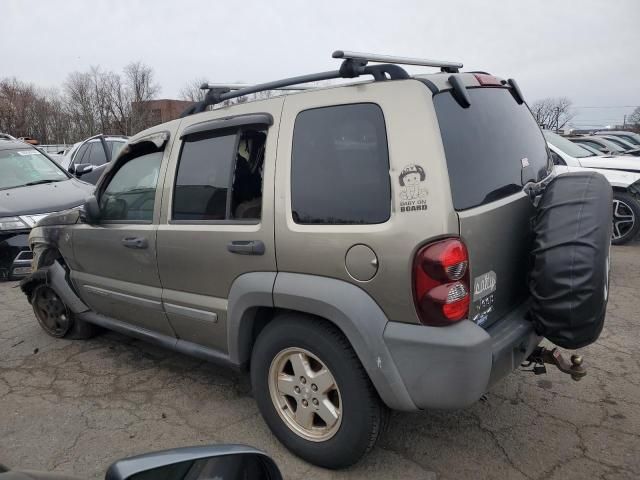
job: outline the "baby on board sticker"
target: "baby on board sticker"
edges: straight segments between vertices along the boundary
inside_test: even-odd
[[[410,164],[403,169],[399,177],[399,182],[401,187],[400,195],[401,203],[400,201],[401,212],[421,210],[427,210],[427,205],[426,201],[427,193],[427,189],[423,187],[423,183],[426,179],[426,175],[424,170],[420,165]]]

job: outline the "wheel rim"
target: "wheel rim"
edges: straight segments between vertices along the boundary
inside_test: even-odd
[[[341,424],[342,416],[342,402],[340,392],[333,375],[323,362],[309,351],[299,348],[287,348],[278,353],[271,363],[269,371],[269,388],[272,401],[279,415],[286,425],[294,432],[305,439],[317,442],[326,441],[336,434]]]
[[[619,240],[625,236],[634,228],[636,220],[635,215],[631,207],[623,201],[618,199],[613,199],[613,240]]]
[[[64,336],[68,331],[70,327],[70,317],[66,306],[54,291],[49,287],[44,285],[39,287],[34,291],[33,296],[32,304],[38,320],[44,330],[52,335],[60,337]]]

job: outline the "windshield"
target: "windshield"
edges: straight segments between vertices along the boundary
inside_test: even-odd
[[[36,149],[21,148],[13,150],[0,150],[0,190],[44,183],[56,182],[66,180],[69,178],[56,164]]]
[[[629,142],[622,138],[617,138],[613,136],[607,136],[606,139],[607,140],[614,143],[619,146],[626,150],[631,150],[635,148],[634,145],[630,144]]]
[[[599,138],[598,137],[597,142],[602,144],[607,150],[622,153],[624,153],[627,149],[620,146],[615,143],[604,138]]]
[[[597,156],[587,149],[561,136],[550,131],[543,131],[544,136],[549,143],[568,155],[575,158],[580,158]]]

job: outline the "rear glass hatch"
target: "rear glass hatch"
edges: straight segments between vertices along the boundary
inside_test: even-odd
[[[508,87],[465,88],[471,105],[465,108],[455,99],[451,91],[445,91],[434,95],[433,100],[442,136],[454,206],[459,218],[461,236],[469,251],[470,284],[472,297],[468,318],[485,328],[522,303],[528,296],[527,281],[532,241],[532,219],[536,210],[522,187],[529,181],[538,182],[549,175],[551,166],[547,146],[540,129],[525,103],[519,103]]]

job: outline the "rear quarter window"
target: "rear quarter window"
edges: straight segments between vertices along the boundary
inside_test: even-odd
[[[448,91],[435,95],[433,100],[440,128],[447,164],[454,206],[456,210],[464,210],[485,204],[521,191],[523,184],[530,180],[538,181],[547,176],[551,165],[545,140],[526,104],[518,104],[507,88],[468,88],[471,105],[467,108],[462,108]]]
[[[294,130],[291,175],[292,212],[294,221],[299,224],[374,224],[386,222],[390,218],[391,194],[388,150],[384,117],[379,105],[363,103],[318,108],[300,112],[296,119]]]

